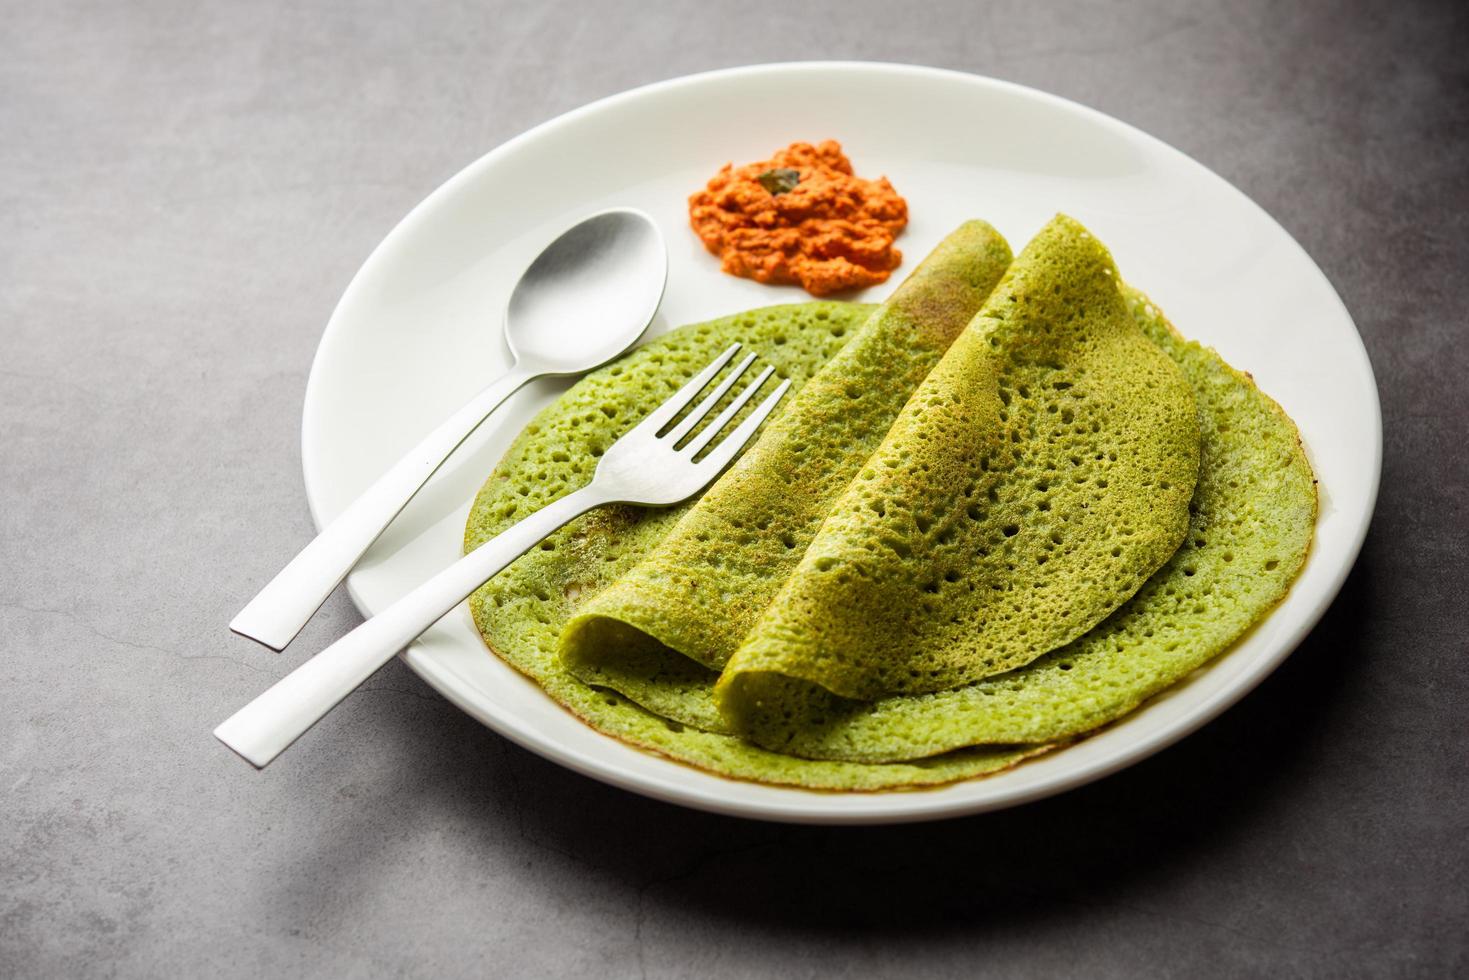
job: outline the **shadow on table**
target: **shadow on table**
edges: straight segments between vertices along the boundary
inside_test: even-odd
[[[376,799],[470,826],[488,849],[513,836],[541,862],[570,877],[590,873],[624,887],[640,921],[670,915],[740,922],[763,931],[898,941],[1009,930],[1054,909],[1119,901],[1149,879],[1170,880],[1206,872],[1210,854],[1250,835],[1269,834],[1290,798],[1288,786],[1310,779],[1310,767],[1335,724],[1336,695],[1354,669],[1371,593],[1366,564],[1360,565],[1323,621],[1286,663],[1256,691],[1197,734],[1124,772],[1061,796],[997,813],[930,824],[864,828],[783,826],[710,815],[655,802],[588,780],[513,746],[436,698],[405,701],[399,785],[375,789]],[[349,878],[365,859],[362,841],[386,839],[373,825],[414,819],[412,813],[363,805],[329,850],[295,864],[280,884],[301,898],[316,894],[351,894]],[[419,682],[400,667],[404,684]]]

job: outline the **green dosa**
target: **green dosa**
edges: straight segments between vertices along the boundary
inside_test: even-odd
[[[868,454],[878,446],[908,399],[982,305],[1012,259],[1004,238],[986,223],[973,220],[949,235],[860,327],[847,345],[796,394],[742,458],[692,506],[641,564],[591,599],[569,623],[560,645],[563,662],[585,682],[615,689],[662,716],[709,730],[724,728],[710,695],[718,672],[797,564],[836,498],[844,491]]]
[[[997,771],[1124,714],[1221,652],[1280,600],[1305,559],[1316,514],[1313,480],[1293,426],[1276,405],[1211,352],[1180,340],[1139,294],[1125,290],[1136,321],[1182,368],[1196,396],[1203,437],[1203,456],[1186,544],[1133,598],[1092,632],[1028,665],[955,690],[861,702],[827,696],[819,715],[746,715],[747,733],[780,751],[766,751],[734,736],[701,731],[655,715],[612,692],[586,685],[559,667],[555,651],[561,630],[599,591],[625,577],[677,525],[687,508],[659,511],[611,507],[584,517],[514,564],[471,599],[475,620],[491,649],[541,684],[549,695],[602,732],[694,765],[734,777],[817,788],[870,790],[936,784]],[[586,482],[600,450],[733,339],[768,354],[799,385],[820,367],[871,311],[871,307],[821,303],[762,310],[678,330],[584,380],[534,420],[512,447],[475,502],[465,539],[470,549],[525,513]]]

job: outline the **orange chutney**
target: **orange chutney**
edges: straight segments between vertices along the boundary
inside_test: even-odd
[[[797,141],[766,160],[737,167],[727,163],[702,189],[689,198],[690,223],[710,252],[720,256],[722,271],[766,283],[798,283],[814,296],[882,283],[901,262],[901,252],[893,247],[894,238],[907,224],[907,205],[884,176],[874,181],[857,178],[838,141],[828,140],[816,145]]]

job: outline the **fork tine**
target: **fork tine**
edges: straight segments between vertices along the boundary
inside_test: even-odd
[[[650,432],[654,435],[672,420],[723,368],[741,347],[741,343],[735,342],[703,370],[667,399],[631,431]]]
[[[756,354],[750,353],[732,369],[731,373],[672,430],[665,437],[675,445],[694,428],[694,426],[708,414],[756,359]]]
[[[774,372],[774,367],[768,366],[695,438],[686,447],[691,455],[696,455],[711,442],[729,422],[757,392]]]
[[[727,466],[752,437],[761,424],[773,411],[791,385],[791,381],[786,379],[724,440],[705,458],[695,465],[713,467],[716,471]],[[752,388],[757,386],[752,383]]]

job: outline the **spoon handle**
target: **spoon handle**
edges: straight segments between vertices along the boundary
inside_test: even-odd
[[[231,630],[278,650],[285,648],[376,539],[447,458],[500,404],[536,375],[517,365],[484,389],[431,432],[378,479],[331,522],[268,583],[230,623]]]

